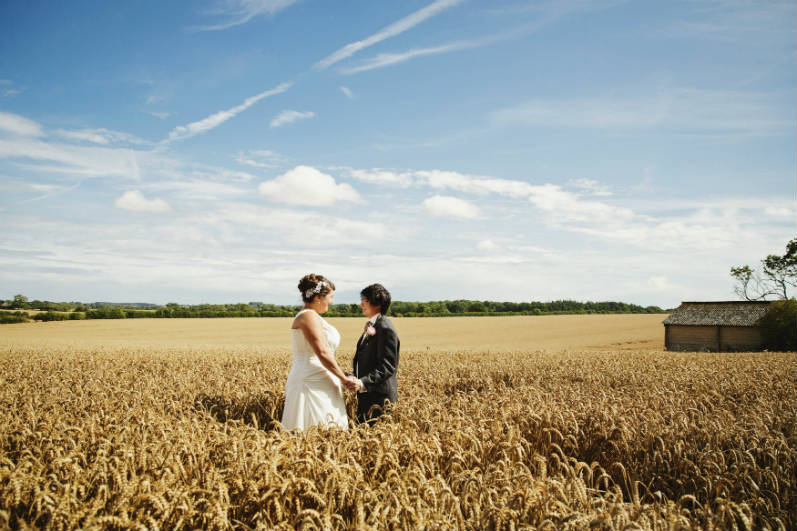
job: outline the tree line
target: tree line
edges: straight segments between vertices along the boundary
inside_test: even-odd
[[[98,303],[30,301],[23,295],[17,295],[13,299],[0,301],[0,309],[17,311],[0,312],[0,322],[22,322],[30,318],[41,321],[97,319],[150,318],[213,318],[236,317],[292,317],[303,307],[298,305],[278,305],[256,302],[229,304],[209,304],[183,305],[171,302],[163,306],[143,303]],[[508,302],[456,300],[448,301],[412,302],[392,301],[389,314],[399,317],[482,316],[578,314],[649,313],[665,313],[659,306],[643,306],[620,302],[581,302],[569,300],[562,300],[547,302]],[[362,317],[361,309],[358,304],[337,304],[330,307],[326,317]],[[31,317],[23,310],[37,310],[41,311]]]

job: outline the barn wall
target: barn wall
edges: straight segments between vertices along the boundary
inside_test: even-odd
[[[761,349],[761,336],[760,329],[756,327],[722,327],[721,334],[721,349],[724,351],[755,351]]]
[[[667,350],[694,351],[717,350],[717,326],[697,326],[669,325]]]
[[[719,327],[719,337],[717,326],[698,326],[668,325],[665,337],[667,350],[682,351],[717,351],[718,337],[721,351],[756,351],[761,349],[761,338],[760,329],[756,327]]]

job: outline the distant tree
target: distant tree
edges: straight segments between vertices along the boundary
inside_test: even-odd
[[[17,311],[13,312],[0,312],[0,324],[20,323],[28,321],[28,316],[27,312]]]
[[[775,297],[779,299],[789,299],[789,291],[797,287],[797,237],[786,244],[786,253],[782,256],[771,254],[761,261],[763,267],[761,273],[747,265],[735,267],[731,267],[730,274],[737,281],[733,291],[741,298],[748,300],[765,300],[770,297]]]
[[[469,301],[467,309],[468,312],[475,312],[473,313],[480,312],[478,313],[489,311],[485,303],[481,301]]]
[[[448,311],[455,314],[463,313],[466,311],[467,305],[466,301],[460,300],[456,300],[454,301],[445,301]]]
[[[16,294],[13,299],[13,308],[25,309],[30,307],[27,297],[21,294]]]

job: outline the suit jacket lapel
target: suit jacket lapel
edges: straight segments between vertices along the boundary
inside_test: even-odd
[[[356,348],[357,352],[368,343],[368,339],[367,333],[363,332],[360,337],[357,344]],[[376,327],[377,323],[384,317],[381,314],[377,319],[372,326]],[[375,336],[371,336],[371,340],[372,338]]]

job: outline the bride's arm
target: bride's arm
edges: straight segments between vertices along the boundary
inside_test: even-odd
[[[314,352],[318,357],[322,365],[343,382],[351,380],[341,369],[329,348],[326,339],[319,317],[313,312],[306,312],[297,317],[296,323],[302,331],[304,335]]]

